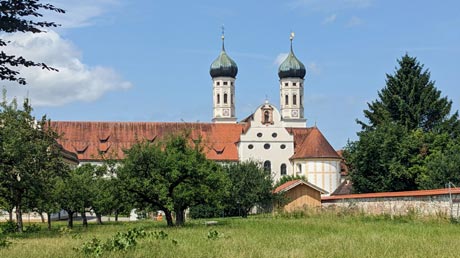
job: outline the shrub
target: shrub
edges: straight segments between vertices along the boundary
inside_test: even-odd
[[[0,229],[1,227],[1,232],[4,234],[13,233],[17,232],[17,226],[15,222],[11,220],[7,220],[5,223],[1,224]]]

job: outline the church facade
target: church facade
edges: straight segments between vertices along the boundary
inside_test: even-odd
[[[236,78],[238,71],[237,65],[226,52],[222,35],[222,48],[220,54],[211,65],[210,72],[212,80],[213,102],[213,112],[212,123],[162,122],[100,122],[56,121],[52,124],[62,136],[59,143],[67,150],[76,153],[80,163],[101,163],[106,158],[123,159],[124,155],[123,150],[128,148],[140,140],[154,142],[169,134],[190,130],[192,138],[201,138],[207,158],[220,162],[234,162],[250,160],[259,161],[266,170],[271,172],[274,182],[287,175],[295,175],[304,176],[309,183],[331,194],[341,183],[341,158],[317,127],[307,127],[304,115],[304,83],[306,72],[305,66],[294,54],[292,46],[293,35],[291,35],[291,46],[289,54],[278,69],[280,102],[279,109],[267,101],[263,103],[249,116],[241,121],[237,120],[235,109]]]

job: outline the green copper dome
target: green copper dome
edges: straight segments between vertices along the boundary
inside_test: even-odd
[[[210,74],[212,78],[219,77],[230,77],[235,78],[238,72],[238,68],[236,64],[227,54],[224,47],[224,41],[222,44],[222,50],[220,54],[217,58],[211,65],[210,70]],[[224,40],[223,36],[221,40]]]
[[[290,52],[288,56],[281,64],[279,68],[278,73],[280,79],[292,77],[290,78],[299,78],[303,79],[304,78],[306,74],[306,70],[304,64],[294,55],[292,47],[292,39],[293,37],[291,35],[291,47]]]

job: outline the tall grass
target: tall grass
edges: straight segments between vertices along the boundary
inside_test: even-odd
[[[206,226],[203,220],[195,220],[180,228],[166,228],[165,223],[148,221],[124,223],[107,223],[101,226],[90,224],[87,229],[78,226],[72,231],[62,230],[63,224],[56,224],[52,231],[47,231],[43,225],[42,231],[19,235],[7,235],[13,243],[7,248],[0,249],[0,257],[85,257],[84,253],[74,249],[80,249],[84,243],[96,238],[102,242],[112,238],[118,232],[125,232],[135,227],[151,233],[163,231],[167,237],[146,237],[139,239],[136,245],[126,251],[104,251],[101,257],[278,257],[460,257],[460,225],[451,223],[447,220],[441,219],[423,220],[399,217],[391,219],[385,216],[365,216],[361,214],[341,214],[330,212],[305,211],[294,213],[251,217],[247,219],[235,218],[215,219],[219,222],[212,226]]]

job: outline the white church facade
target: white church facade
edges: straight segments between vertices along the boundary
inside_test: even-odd
[[[76,153],[81,163],[99,163],[108,157],[122,160],[124,156],[123,149],[127,149],[139,140],[156,141],[168,134],[182,131],[186,129],[191,130],[191,137],[202,137],[207,158],[220,162],[235,162],[249,160],[259,161],[264,168],[271,173],[275,182],[285,175],[295,175],[304,176],[308,182],[332,194],[341,182],[341,158],[317,127],[307,127],[304,111],[304,81],[306,73],[305,65],[294,55],[292,47],[292,35],[290,53],[278,69],[280,103],[278,108],[267,101],[259,106],[252,114],[238,122],[235,111],[235,97],[238,67],[225,51],[224,38],[222,35],[222,50],[216,60],[211,64],[210,73],[212,79],[213,101],[213,112],[212,123],[162,122],[99,122],[55,121],[53,125],[62,136],[59,143],[67,150]]]

